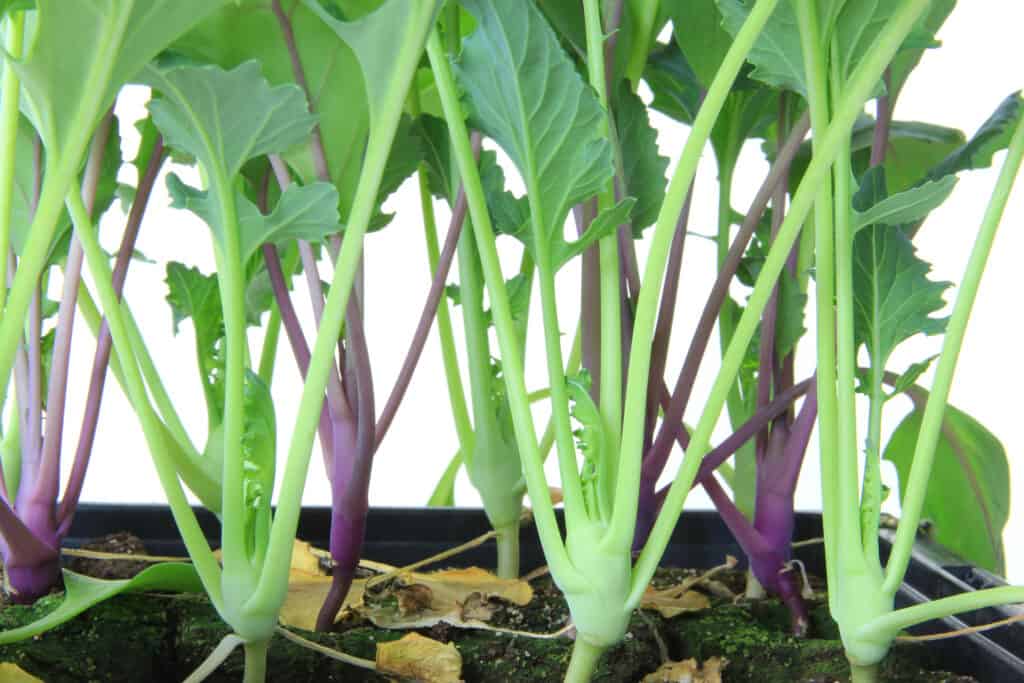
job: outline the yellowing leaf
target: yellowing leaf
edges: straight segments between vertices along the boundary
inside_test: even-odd
[[[714,657],[705,661],[702,666],[698,666],[695,659],[690,659],[679,662],[666,662],[656,671],[644,677],[641,683],[722,683],[721,672],[728,662],[722,658]]]
[[[445,644],[412,632],[397,641],[377,645],[376,662],[379,672],[427,683],[461,683],[462,657],[453,644]]]
[[[0,681],[7,683],[43,683],[42,679],[40,679],[28,673],[14,663],[6,662],[0,664]]]

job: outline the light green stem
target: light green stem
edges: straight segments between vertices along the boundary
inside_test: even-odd
[[[647,394],[655,320],[670,246],[675,232],[676,222],[696,172],[700,157],[734,82],[750,51],[779,0],[758,0],[734,40],[709,89],[689,135],[670,183],[657,220],[639,295],[629,362],[622,444],[613,518],[605,543],[607,547],[631,547],[637,513]]]
[[[818,423],[821,465],[822,511],[825,543],[826,567],[837,567],[836,554],[840,512],[837,508],[837,483],[838,413],[836,392],[835,279],[832,188],[829,183],[823,183],[814,207],[814,211],[817,354],[818,363],[817,376],[819,412]],[[814,155],[823,152],[822,133],[828,126],[830,116],[827,89],[827,76],[821,57],[821,39],[816,8],[807,0],[795,2],[805,68],[808,75],[808,96],[813,135]],[[829,608],[835,610],[838,599],[838,571],[827,572]]]
[[[261,349],[258,370],[258,374],[261,380],[270,388],[272,384],[274,370],[282,324],[280,311],[276,303],[272,307]]]
[[[0,312],[4,309],[7,285],[8,254],[10,246],[12,210],[15,179],[16,151],[17,135],[19,128],[19,119],[20,79],[9,61],[4,59],[2,81],[0,88]],[[19,58],[22,53],[24,38],[24,13],[19,11],[11,14],[7,20],[5,46],[6,52],[14,58]]]
[[[623,12],[633,12],[635,17],[634,22],[633,37],[634,41],[626,70],[626,76],[635,91],[644,72],[648,56],[648,50],[652,41],[655,37],[653,34],[660,4],[658,0],[625,0],[632,7]]]
[[[705,408],[695,428],[690,445],[664,503],[650,537],[635,566],[628,607],[638,605],[663,553],[704,456],[710,448],[710,437],[757,326],[762,312],[784,267],[802,224],[811,209],[818,191],[828,176],[831,165],[848,136],[865,102],[870,96],[883,72],[930,0],[911,0],[900,9],[882,31],[871,52],[857,68],[850,80],[845,94],[832,123],[821,140],[821,151],[814,155],[763,265],[762,269],[711,391]],[[771,8],[759,2],[748,17],[748,25],[757,15],[759,23],[768,20],[756,14],[763,8],[770,14]],[[744,34],[742,29],[733,44],[734,50]],[[635,379],[631,365],[630,380]],[[634,339],[634,354],[638,346]],[[764,24],[757,23],[757,31]]]
[[[518,579],[520,566],[520,544],[519,540],[520,530],[520,523],[518,519],[511,524],[495,529],[498,561],[497,566],[497,574],[499,578],[508,579]]]
[[[436,31],[428,38],[427,51],[452,141],[457,166],[466,193],[468,209],[481,258],[485,281],[488,289],[503,365],[514,429],[540,540],[553,575],[557,575],[563,589],[583,588],[588,584],[572,565],[564,545],[551,501],[527,395],[520,341],[512,316],[506,287],[494,241],[494,234],[461,105],[450,66]]]
[[[449,306],[447,297],[442,297],[436,312],[438,337],[441,345],[442,357],[451,408],[461,452],[466,453],[471,449],[473,432],[466,401],[465,392],[460,373]],[[440,255],[435,215],[425,171],[422,165],[418,172],[418,180],[429,266],[431,274],[437,271]]]
[[[312,353],[291,441],[265,563],[256,590],[246,605],[246,611],[261,618],[274,620],[286,595],[291,551],[301,507],[301,499],[328,377],[343,324],[344,316],[362,253],[364,235],[376,209],[378,192],[411,81],[421,58],[423,43],[434,22],[440,0],[422,0],[414,5],[404,27],[396,27],[396,51],[393,56],[391,75],[372,123],[361,172],[341,249],[336,260],[334,277]]]
[[[77,190],[68,192],[67,205],[77,234],[81,241],[92,277],[96,285],[111,332],[113,344],[121,361],[126,393],[140,421],[151,455],[178,529],[210,600],[218,611],[223,615],[223,604],[220,580],[221,571],[185,495],[178,478],[173,460],[167,453],[162,426],[145,395],[145,386],[132,354],[121,305],[113,288],[112,274],[107,256],[100,247],[97,232]]]
[[[236,206],[233,191],[233,179],[226,176],[222,169],[206,168],[211,177],[211,191],[216,195],[224,228],[221,232],[221,241],[214,246],[225,333],[225,369],[223,417],[223,468],[221,492],[222,504],[222,558],[228,610],[239,609],[254,588],[258,572],[247,552],[247,538],[243,463],[244,455],[240,447],[244,432],[244,388],[246,364],[246,345],[244,295],[245,285]],[[248,633],[240,632],[243,637],[250,637]],[[240,625],[232,624],[238,630]]]
[[[878,683],[879,665],[877,664],[863,666],[851,663],[851,683]]]
[[[884,589],[891,594],[895,593],[903,579],[909,560],[922,510],[954,373],[969,319],[991,248],[1024,156],[1024,118],[1018,124],[1009,146],[1008,153],[985,214],[962,281],[947,328],[931,391],[927,400],[906,489],[901,506],[901,518],[886,571]]]
[[[48,156],[40,195],[28,234],[29,238],[20,258],[18,271],[14,278],[0,322],[0,378],[9,376],[30,303],[46,264],[59,220],[64,208],[65,195],[75,183],[84,156],[91,142],[94,127],[108,103],[104,99],[116,61],[116,53],[126,32],[130,12],[118,13],[105,27],[104,35],[100,36],[97,44],[102,46],[89,69],[82,91],[84,95],[71,118],[67,138],[57,141],[43,134],[44,143],[56,147],[59,141],[60,150],[47,148]],[[0,382],[0,406],[5,403],[7,386]]]
[[[892,638],[895,634],[910,627],[936,619],[946,618],[958,614],[1000,605],[1024,603],[1024,587],[1009,586],[967,592],[892,611],[862,626],[859,633],[865,637],[875,636]]]
[[[621,281],[617,230],[599,241],[600,305],[600,387],[599,406],[604,425],[606,453],[618,453],[621,435],[622,407],[622,358]],[[610,137],[613,129],[605,76],[604,37],[598,0],[584,0],[584,7],[587,41],[587,57],[589,80],[606,112],[601,125],[602,136]],[[604,518],[610,518],[618,463],[617,458],[605,457],[599,463],[599,500],[603,503],[601,512]],[[609,178],[598,197],[598,210],[602,211],[612,208],[615,202],[614,178]]]
[[[857,347],[854,326],[853,249],[853,234],[851,222],[852,202],[851,180],[852,170],[850,141],[846,139],[841,146],[833,168],[836,311],[837,400],[838,502],[841,511],[841,530],[844,546],[847,539],[860,538],[863,531],[858,495],[859,485],[856,396]],[[863,550],[859,554],[855,548],[848,548],[844,554],[843,572],[856,564],[857,568],[869,567],[873,571],[880,571],[880,565],[867,565]],[[837,108],[842,79],[838,71],[837,58],[833,58],[831,85],[833,99],[833,108]],[[879,472],[870,459],[865,466],[865,483]],[[823,64],[825,59],[824,50],[817,50],[817,61]]]
[[[244,683],[263,683],[266,679],[267,658],[269,646],[269,640],[256,641],[246,642],[243,647],[245,656],[244,665]]]
[[[594,645],[582,638],[577,638],[573,646],[570,662],[563,683],[589,683],[606,648]]]

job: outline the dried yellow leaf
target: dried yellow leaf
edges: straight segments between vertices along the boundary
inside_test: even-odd
[[[14,663],[8,662],[0,663],[0,681],[7,683],[43,683],[42,679],[36,677],[30,674]]]
[[[647,675],[641,683],[722,683],[721,673],[727,662],[724,658],[713,657],[705,661],[702,666],[698,666],[695,659],[690,659],[679,662],[666,662],[656,671]]]
[[[483,569],[473,567],[464,569],[451,569],[430,573],[402,573],[393,582],[366,599],[360,609],[376,626],[391,628],[424,628],[443,622],[456,626],[478,625],[487,621],[493,613],[488,604],[492,600],[524,606],[532,600],[533,592],[528,582],[517,579],[502,579]]]
[[[710,602],[707,596],[700,592],[686,589],[680,586],[676,586],[661,590],[656,590],[649,586],[641,599],[641,608],[655,610],[666,618],[672,618],[684,613],[701,611],[710,608]]]
[[[330,589],[332,578],[323,572],[320,556],[326,552],[315,548],[305,542],[295,540],[291,561],[288,592],[279,617],[280,623],[284,625],[307,630],[314,630],[318,613]],[[365,580],[356,579],[353,583],[338,616],[345,608],[361,603]]]
[[[462,656],[452,643],[443,643],[412,632],[397,641],[377,644],[376,663],[379,672],[425,683],[461,683]]]

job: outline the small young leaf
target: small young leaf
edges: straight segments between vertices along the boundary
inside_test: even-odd
[[[870,225],[899,226],[918,222],[927,217],[930,212],[942,204],[951,194],[957,182],[957,177],[951,175],[936,181],[930,181],[900,193],[888,196],[864,211],[854,211],[855,218],[853,227],[854,232]]]
[[[1002,536],[1009,514],[1010,494],[1009,488],[1010,474],[1006,452],[999,440],[977,421],[951,405],[947,405],[921,517],[933,521],[935,539],[971,563],[999,574],[1005,573],[1005,555]],[[894,463],[899,474],[900,497],[904,496],[923,417],[923,409],[915,409],[895,430],[884,452],[884,458]]]
[[[945,329],[945,319],[932,318],[932,314],[944,307],[943,293],[951,284],[944,282],[936,282],[928,279],[929,265],[917,257],[914,248],[905,232],[897,228],[886,226],[871,226],[861,230],[854,239],[854,263],[855,335],[857,342],[866,345],[873,367],[882,369],[895,348],[904,341],[918,334],[932,335],[940,333]]]
[[[269,537],[271,518],[271,499],[274,485],[276,446],[276,425],[273,401],[268,387],[256,373],[246,370],[244,390],[244,411],[245,421],[241,444],[241,452],[243,460],[243,491],[246,519],[247,548],[250,555],[256,552],[258,545]]]
[[[294,239],[302,239],[313,242],[321,242],[326,236],[340,232],[337,220],[337,192],[331,184],[316,183],[307,186],[292,185],[282,194],[279,203],[269,215],[264,215],[240,192],[236,192],[235,199],[240,237],[240,250],[243,261],[247,261],[261,245],[267,243],[282,244]],[[168,190],[173,200],[172,207],[192,211],[209,225],[218,239],[222,239],[225,229],[217,202],[207,193],[188,186],[173,173],[167,177]]]
[[[635,198],[627,197],[614,206],[600,212],[583,235],[578,239],[572,242],[565,242],[563,235],[555,235],[552,259],[555,272],[577,256],[581,254],[589,247],[604,237],[613,234],[619,226],[627,223],[631,212],[636,202]]]
[[[626,194],[636,198],[636,204],[630,214],[634,236],[639,237],[643,229],[653,224],[657,219],[667,184],[666,172],[670,161],[659,154],[657,143],[657,133],[651,126],[646,107],[641,99],[626,86],[619,89],[616,113],[617,136],[622,152],[623,173],[626,181]]]
[[[886,399],[892,398],[909,390],[916,384],[918,379],[926,372],[931,365],[938,357],[938,355],[934,355],[924,360],[911,364],[906,371],[899,376],[893,384],[891,392],[887,395]]]

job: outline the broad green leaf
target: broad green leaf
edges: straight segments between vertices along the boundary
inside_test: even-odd
[[[933,210],[942,204],[951,194],[957,182],[957,176],[949,175],[937,181],[930,181],[918,186],[885,198],[864,211],[854,211],[854,232],[870,225],[899,226],[923,220]]]
[[[947,405],[921,517],[933,521],[934,539],[968,561],[998,574],[1005,574],[1005,555],[1002,535],[1008,518],[1010,501],[1010,475],[1007,455],[1000,441],[976,420],[951,405]],[[900,496],[904,497],[923,416],[923,408],[918,408],[906,417],[895,430],[884,452],[884,458],[894,463],[899,474]]]
[[[121,593],[147,590],[200,593],[204,589],[193,566],[184,563],[164,563],[147,568],[131,579],[110,581],[98,579],[64,570],[65,597],[59,606],[36,621],[24,626],[0,633],[0,644],[8,644],[36,636],[54,628],[72,619],[94,605]]]
[[[674,42],[680,49],[702,88],[707,90],[718,71],[721,63],[732,43],[732,35],[723,28],[722,19],[716,0],[678,0],[667,4],[667,11],[673,23]]]
[[[802,291],[797,277],[786,269],[780,278],[779,285],[778,311],[776,325],[776,352],[783,358],[793,352],[796,348],[797,344],[806,332],[805,321],[805,315],[808,299],[807,294]]]
[[[912,71],[917,66],[927,47],[919,46],[905,46],[894,58],[890,68],[890,94],[897,98]],[[918,27],[912,37],[916,37],[919,43],[926,43],[929,39],[934,40],[935,36],[955,7],[957,0],[933,0],[930,7],[920,21]]]
[[[36,177],[35,143],[37,139],[36,134],[28,120],[22,116],[18,120],[11,212],[11,245],[16,255],[20,256],[29,238],[29,231],[32,220]],[[117,175],[122,163],[118,122],[115,117],[104,153],[92,215],[98,218],[110,207],[117,194]],[[51,253],[48,263],[63,263],[67,253],[71,228],[70,218],[65,210],[61,215],[55,231]],[[40,174],[45,167],[46,149],[40,149]]]
[[[945,330],[946,321],[931,316],[945,306],[942,296],[949,283],[928,280],[930,266],[916,255],[914,247],[906,233],[898,227],[875,225],[861,229],[854,238],[853,247],[854,319],[856,341],[866,346],[873,368],[884,368],[893,350],[904,341],[918,334],[933,335]],[[866,176],[853,208],[859,209],[884,195],[884,175],[878,180]]]
[[[9,13],[35,9],[35,0],[0,0],[0,18],[2,18]]]
[[[967,170],[987,168],[992,165],[993,156],[999,151],[1007,148],[1014,131],[1024,113],[1024,99],[1019,91],[1004,100],[993,114],[969,141],[953,152],[929,172],[928,176],[933,179]]]
[[[714,125],[710,141],[718,162],[723,165],[735,163],[744,143],[748,139],[758,137],[767,137],[771,125],[777,121],[779,92],[753,83],[753,87],[742,89],[734,89],[727,97],[722,110]]]
[[[659,154],[657,143],[657,133],[650,124],[647,109],[642,100],[627,87],[623,85],[619,90],[616,110],[617,139],[620,146],[627,194],[637,199],[631,214],[634,236],[639,236],[642,230],[656,222],[667,184],[666,172],[670,161]]]
[[[564,40],[581,59],[586,59],[586,36],[585,17],[581,2],[568,2],[564,0],[537,0],[537,4],[559,36]]]
[[[693,70],[687,62],[678,45],[674,42],[657,50],[650,56],[643,76],[654,96],[652,108],[682,123],[692,124],[699,108],[702,96],[702,89]]]
[[[210,175],[221,173],[229,181],[239,174],[246,161],[265,154],[280,152],[307,140],[315,121],[309,113],[305,97],[301,89],[293,85],[270,86],[262,74],[258,62],[247,62],[229,72],[214,66],[188,66],[163,69],[147,67],[144,80],[164,96],[150,102],[149,106],[154,122],[163,134],[168,145],[194,155]]]
[[[282,0],[282,7],[290,18],[299,57],[310,91],[309,98],[317,115],[330,179],[338,190],[341,202],[340,212],[344,221],[349,213],[362,166],[362,156],[369,129],[369,105],[363,86],[360,66],[353,52],[321,18],[299,0]],[[271,0],[242,0],[233,2],[214,14],[175,44],[174,49],[198,61],[215,64],[225,69],[233,69],[250,60],[258,61],[266,78],[272,85],[295,84],[291,61],[281,28],[272,10]],[[318,179],[310,144],[301,144],[287,151],[285,157],[305,184]],[[351,3],[345,2],[344,7],[355,10]]]
[[[854,69],[868,52],[878,34],[900,7],[900,4],[886,0],[857,0],[853,2],[846,2],[836,17],[832,39],[839,62],[839,71],[843,78],[848,78]]]
[[[966,137],[958,130],[921,122],[894,121],[891,126],[888,149],[884,166],[889,192],[898,193],[915,186],[928,177],[931,170],[949,155],[964,144]],[[864,115],[855,125],[851,138],[854,172],[859,177],[868,171],[876,121]],[[804,142],[794,162],[791,173],[791,187],[797,187],[811,157],[811,142]],[[931,177],[936,180],[950,173]]]
[[[282,245],[293,239],[321,242],[326,236],[339,232],[337,216],[337,192],[332,185],[325,183],[314,183],[307,186],[292,185],[283,194],[270,214],[264,216],[241,192],[236,192],[235,203],[237,210],[241,257],[244,263],[265,243]],[[186,185],[172,173],[167,181],[174,208],[187,209],[202,218],[221,240],[225,230],[217,203],[209,194]]]
[[[361,68],[362,78],[368,100],[371,121],[376,119],[392,77],[392,66],[396,48],[406,34],[417,29],[418,18],[424,9],[434,5],[441,5],[434,0],[388,0],[371,12],[351,21],[341,21],[316,0],[302,0],[303,4],[312,11],[348,45],[354,53]]]
[[[552,240],[561,234],[563,222],[571,206],[596,194],[612,174],[611,146],[601,135],[605,114],[592,90],[586,85],[559,44],[555,34],[532,2],[513,3],[467,0],[462,4],[477,18],[478,29],[465,40],[461,60],[456,66],[457,77],[468,101],[471,123],[498,143],[516,165],[524,179],[534,213],[533,218],[543,240]]]
[[[479,172],[495,233],[511,235],[521,239],[528,238],[529,209],[524,198],[517,198],[507,190],[504,173],[498,163],[496,154],[490,150],[482,150],[480,155]],[[457,190],[455,171],[450,154],[451,148],[447,126],[443,120],[430,116],[421,116],[417,123],[422,144],[424,161],[427,171],[428,186],[433,195],[447,200],[451,206],[455,204]]]
[[[37,11],[31,17],[27,57],[14,63],[23,84],[24,108],[49,150],[68,154],[66,146],[73,135],[92,130],[124,84],[133,79],[146,64],[181,35],[228,1],[226,0],[42,0],[36,0]]]
[[[408,116],[403,116],[396,132],[378,191],[378,205],[382,204],[394,192],[416,171],[425,154],[424,142],[419,134],[419,129]],[[383,214],[379,210],[368,229],[372,231],[385,227],[393,218],[393,214]]]
[[[747,58],[755,67],[751,77],[778,89],[790,90],[806,96],[806,83],[799,31],[795,12],[791,2],[780,2],[777,6]],[[723,26],[733,38],[739,31],[754,5],[748,0],[716,0],[723,19]]]

